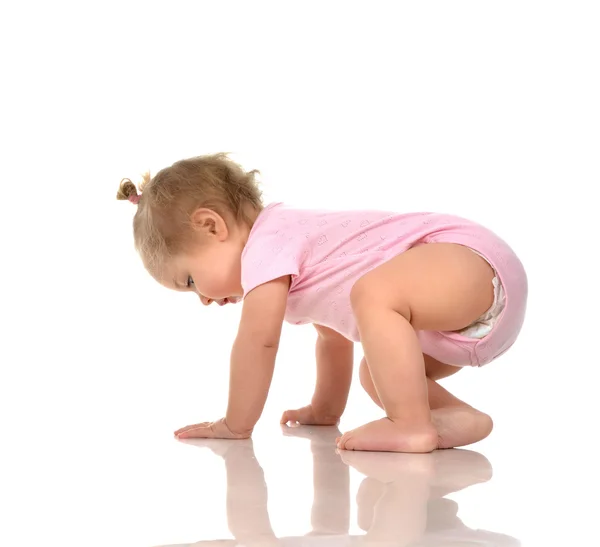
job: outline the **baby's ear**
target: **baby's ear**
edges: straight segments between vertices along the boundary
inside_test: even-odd
[[[190,220],[193,229],[208,235],[217,235],[224,231],[227,232],[226,225],[222,217],[212,210],[204,208],[197,208],[192,214]]]
[[[214,235],[217,233],[216,222],[214,218],[209,217],[205,217],[202,221],[201,228],[204,232]]]

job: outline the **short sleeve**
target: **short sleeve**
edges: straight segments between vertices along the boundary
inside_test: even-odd
[[[265,226],[249,240],[242,256],[241,272],[242,276],[241,280],[244,293],[244,297],[251,291],[258,286],[278,278],[289,275],[294,279],[300,274],[300,263],[302,251],[298,240],[287,238],[278,231],[271,231]]]
[[[308,255],[308,242],[304,233],[294,228],[295,223],[287,221],[287,215],[280,210],[268,207],[254,225],[242,254],[242,287],[244,291],[244,297],[251,291],[260,285],[287,275],[292,276],[292,286],[300,275],[301,263]]]

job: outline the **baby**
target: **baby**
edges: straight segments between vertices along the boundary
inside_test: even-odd
[[[302,210],[275,203],[263,206],[254,171],[246,172],[224,153],[181,160],[150,178],[147,174],[139,192],[129,179],[122,180],[117,197],[138,205],[133,224],[135,245],[148,272],[166,288],[197,294],[204,305],[244,303],[239,328],[231,353],[230,386],[226,416],[218,421],[187,426],[175,432],[176,438],[249,438],[263,410],[272,378],[283,321],[298,324],[312,323],[316,330],[317,382],[310,405],[283,413],[281,423],[336,425],[345,409],[352,377],[354,342],[361,342],[365,354],[358,373],[363,388],[387,416],[343,434],[336,442],[339,449],[427,453],[436,449],[469,445],[491,434],[492,418],[458,399],[436,382],[467,366],[483,366],[506,352],[514,343],[524,322],[528,285],[523,265],[507,243],[489,230],[473,222],[448,214],[359,211]]]

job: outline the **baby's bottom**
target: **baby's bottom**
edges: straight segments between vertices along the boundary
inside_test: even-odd
[[[485,438],[491,433],[493,426],[492,419],[487,415],[475,409],[449,392],[435,381],[458,372],[461,368],[442,363],[424,353],[424,358],[427,378],[429,402],[432,421],[438,432],[438,448],[450,448],[463,446],[475,443]],[[383,408],[377,393],[365,359],[360,364],[359,376],[362,386],[376,404]]]

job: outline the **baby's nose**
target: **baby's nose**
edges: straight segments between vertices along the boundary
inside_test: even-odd
[[[213,300],[202,295],[200,295],[201,302],[206,306],[210,305],[213,301]]]

